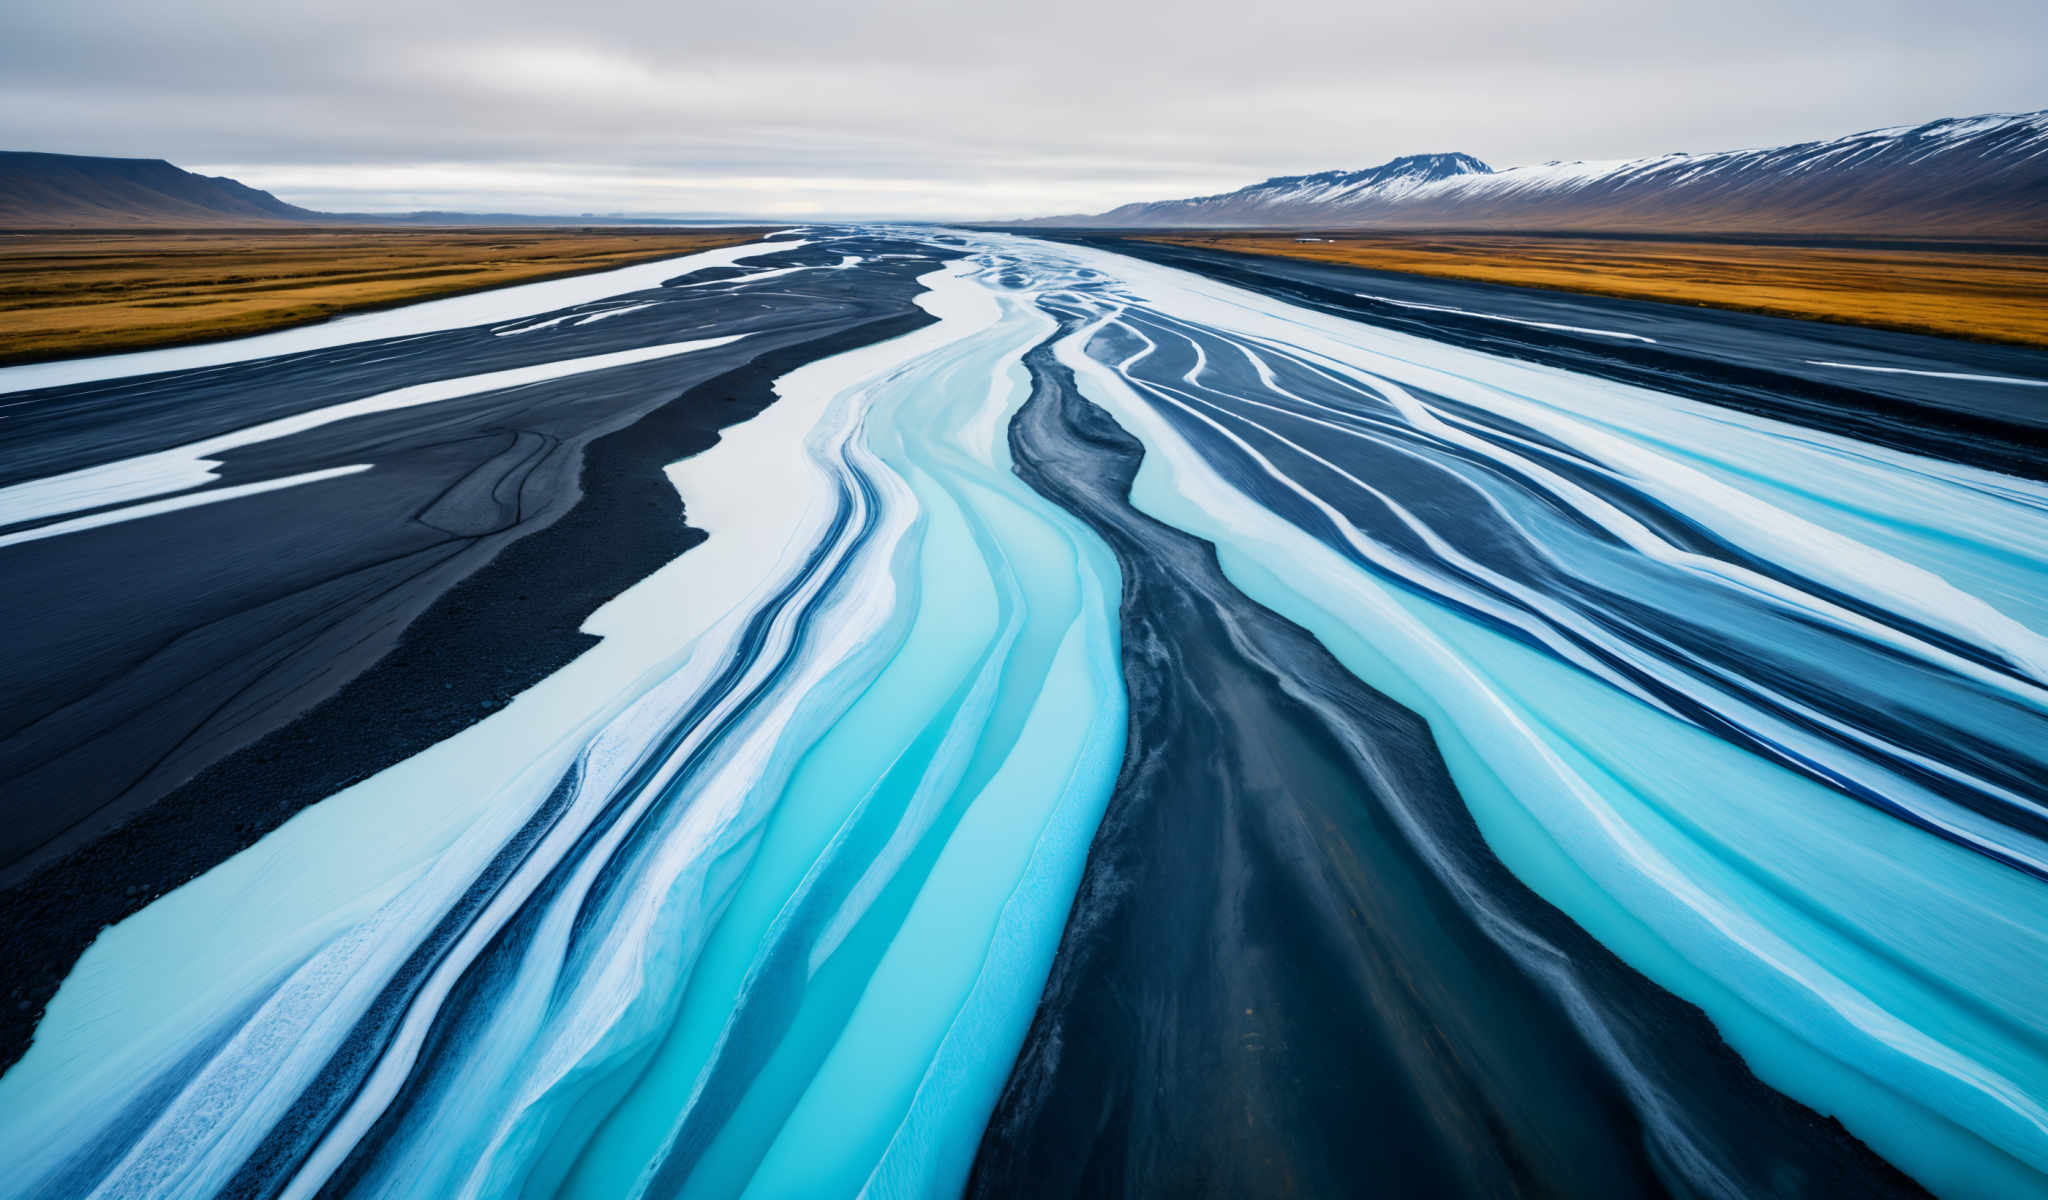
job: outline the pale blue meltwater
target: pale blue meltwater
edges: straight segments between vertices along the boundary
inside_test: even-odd
[[[853,1194],[874,1174],[883,1191],[940,1192],[959,1187],[1049,969],[1086,850],[1120,762],[1125,720],[1114,616],[1120,577],[1106,547],[1011,474],[1006,424],[1029,387],[1017,358],[1049,331],[1050,323],[1009,298],[990,327],[877,383],[865,400],[864,444],[907,483],[921,513],[913,550],[898,557],[899,597],[914,611],[888,664],[804,757],[782,793],[686,985],[675,1020],[646,1069],[596,1123],[587,1146],[558,1176],[562,1194],[596,1198],[626,1194],[669,1149],[684,1114],[687,1196]],[[532,1177],[535,1194],[552,1189],[551,1170]]]
[[[2048,1164],[2048,913],[2038,881],[1743,750],[1401,586],[1379,579],[1226,482],[1106,369],[1089,367],[1076,340],[1061,355],[1080,369],[1084,391],[1111,410],[1147,447],[1132,500],[1145,513],[1217,543],[1225,574],[1255,601],[1309,628],[1354,674],[1424,717],[1490,847],[1527,884],[1652,980],[1701,1007],[1761,1079],[1829,1115],[1941,1194],[1984,1197],[2041,1195]],[[1977,535],[1962,543],[1902,523],[1875,537],[1867,527],[1916,501],[1867,489],[1844,500],[1798,496],[1805,484],[1736,478],[1710,444],[1685,456],[1813,521],[1861,536],[1914,567],[1993,597],[2040,580],[2040,554],[2011,556],[2002,545],[2010,518],[1995,504],[1947,515]],[[1947,483],[1949,504],[1975,480]]]
[[[324,803],[103,937],[56,1000],[36,1048],[0,1085],[23,1103],[0,1133],[20,1177],[0,1195],[82,1168],[105,1172],[104,1195],[205,1196],[226,1187],[372,1009],[380,989],[550,795],[566,804],[423,978],[386,1064],[354,1088],[292,1183],[303,1191],[335,1178],[426,1050],[443,1056],[418,1081],[415,1110],[347,1186],[362,1194],[549,1195],[930,1194],[958,1190],[1030,1021],[1122,757],[1126,718],[1117,623],[1120,574],[1106,546],[1012,474],[1006,427],[1030,390],[1020,357],[1054,328],[1026,297],[999,289],[984,264],[965,259],[925,279],[933,326],[785,375],[779,402],[671,472],[710,541],[592,615],[598,646],[488,720]],[[442,1043],[427,1037],[464,972],[488,998]],[[154,1087],[173,1100],[145,1129],[122,1126],[123,1104]]]
[[[541,1197],[943,1195],[959,1191],[1036,1007],[1126,747],[1117,561],[1097,537],[1014,475],[1007,426],[1031,390],[1022,357],[1042,343],[1145,449],[1132,504],[1216,546],[1225,575],[1254,601],[1308,629],[1355,675],[1424,718],[1488,846],[1522,882],[1647,978],[1701,1009],[1756,1074],[1945,1196],[2048,1196],[2048,904],[2033,805],[2012,780],[2040,732],[2048,664],[2048,494],[2036,486],[1648,392],[1406,337],[1101,252],[998,236],[943,235],[969,255],[924,278],[930,326],[790,372],[770,407],[669,472],[709,539],[591,615],[589,651],[472,728],[329,799],[101,936],[55,998],[28,1055],[0,1080],[0,1197],[84,1179],[105,1196],[206,1197],[230,1187],[281,1131],[312,1130],[286,1192]],[[1399,481],[1339,474],[1348,437],[1385,439],[1359,476],[1429,468],[1464,507],[1432,514],[1436,493],[1411,495],[1399,538],[1374,538],[1292,475],[1352,498]],[[1473,436],[1453,408],[1500,418],[1582,464],[1567,478],[1514,439]],[[1474,527],[1529,546],[1543,574],[1497,571]],[[1611,1063],[1650,1122],[1666,1099],[1626,1062]],[[1666,541],[1629,514],[1654,511],[1707,539]],[[1283,394],[1280,383],[1325,388],[1330,406]]]

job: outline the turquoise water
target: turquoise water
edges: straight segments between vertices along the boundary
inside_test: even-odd
[[[713,542],[594,617],[606,644],[475,730],[316,809],[110,936],[58,1003],[42,1044],[0,1087],[40,1099],[2,1130],[21,1169],[8,1195],[95,1157],[103,1195],[206,1196],[228,1185],[272,1127],[320,1096],[322,1063],[360,1029],[384,989],[487,870],[502,873],[488,904],[464,915],[395,1019],[387,1055],[331,1115],[291,1194],[347,1171],[356,1194],[624,1196],[650,1190],[699,1196],[939,1192],[960,1187],[1051,965],[1089,844],[1121,763],[1126,720],[1116,619],[1119,573],[1105,546],[1012,474],[1006,423],[1028,392],[1019,358],[1053,328],[1025,299],[984,284],[969,262],[927,279],[936,326],[790,375],[782,402],[677,475]],[[462,820],[363,823],[334,813],[417,809],[420,781],[498,780]],[[296,926],[236,915],[286,863],[347,861],[371,849],[358,873],[288,870],[290,902],[322,923]],[[96,1048],[93,1006],[146,994],[171,975],[190,998],[170,1012],[124,1016],[137,1035]],[[120,1104],[157,1086],[171,1089],[146,1129],[125,1128]],[[530,845],[513,834],[546,805],[560,806]],[[687,567],[736,578],[705,592]],[[185,979],[210,954],[232,969]],[[66,1073],[82,1054],[95,1072]]]
[[[1088,841],[1121,757],[1124,718],[1113,614],[1118,572],[1103,547],[1010,474],[1005,427],[1026,386],[1014,359],[1047,328],[1009,304],[998,325],[909,367],[867,396],[865,444],[907,482],[921,513],[916,550],[898,566],[916,615],[885,668],[800,762],[689,979],[677,1017],[645,1071],[603,1117],[561,1183],[567,1196],[625,1195],[685,1122],[704,1139],[685,1196],[843,1194],[858,1190],[885,1154],[903,1185],[920,1193],[960,1183],[1048,968]],[[707,1072],[754,1052],[760,1060],[736,1082],[708,1080]],[[967,1063],[934,1073],[948,1046],[963,1037],[976,1048]],[[733,1032],[736,1012],[767,1010],[764,1027]]]
[[[363,1195],[766,1197],[957,1192],[1025,1035],[1126,747],[1116,561],[1091,533],[1014,476],[1006,426],[1029,392],[1021,357],[1081,313],[1056,349],[1083,389],[1146,445],[1135,505],[1216,545],[1225,574],[1253,600],[1309,629],[1356,676],[1425,717],[1489,848],[1531,889],[1660,986],[1699,1007],[1752,1069],[1944,1195],[2048,1195],[2048,888],[2026,868],[2048,862],[2010,768],[2039,757],[2048,636],[2048,498],[2039,487],[1395,335],[1093,252],[991,236],[927,281],[934,326],[786,376],[779,404],[673,474],[711,540],[592,616],[601,646],[473,729],[329,801],[102,937],[60,994],[29,1057],[0,1081],[1,1196],[84,1179],[109,1197],[217,1194],[300,1119],[321,1131],[285,1194],[336,1185]],[[1620,506],[1527,451],[1541,437],[1566,447]],[[312,1119],[353,1038],[376,1060]],[[1687,523],[1718,538],[1707,551],[1660,540]],[[1471,412],[1516,423],[1488,440],[1469,435]]]
[[[1425,717],[1489,845],[1521,879],[1657,983],[1701,1007],[1762,1080],[1828,1115],[1939,1194],[1974,1197],[2048,1195],[2048,891],[2037,878],[1963,845],[1967,838],[2029,862],[2041,851],[2022,826],[1978,817],[1858,758],[1827,758],[1914,813],[1962,831],[1946,839],[1739,746],[1568,661],[1439,602],[1426,575],[1395,582],[1331,547],[1314,523],[1250,495],[1258,476],[1218,473],[1172,423],[1176,400],[1136,391],[1130,350],[1088,332],[1061,347],[1088,392],[1147,446],[1133,501],[1151,516],[1217,543],[1226,575],[1256,601],[1305,626],[1359,677]],[[1590,446],[1702,525],[1770,558],[1841,572],[1839,585],[1879,614],[1860,625],[1804,594],[1772,598],[1806,617],[1778,628],[1759,622],[1760,583],[1699,595],[1620,547],[1572,533],[1545,510],[1506,493],[1494,500],[1511,525],[1544,531],[1543,549],[1571,573],[1670,612],[1842,688],[1871,689],[1932,720],[1962,720],[2022,761],[2044,743],[2037,660],[2048,529],[2039,488],[1868,447],[1856,449],[1724,413],[1704,420],[1655,396],[1384,336],[1281,312],[1291,342],[1405,383],[1536,419],[1535,404],[1558,418],[1540,427],[1570,444]],[[1271,329],[1208,293],[1213,286],[1162,270],[1116,301],[1215,321],[1202,336],[1224,338]],[[1912,621],[1924,621],[2007,656],[1999,676],[1922,643]],[[1889,641],[1891,656],[1840,657],[1840,628]],[[1763,721],[1728,694],[1694,683],[1696,696],[1736,722]],[[1834,753],[1785,725],[1786,745],[1807,754]],[[1712,474],[1690,483],[1682,467]]]

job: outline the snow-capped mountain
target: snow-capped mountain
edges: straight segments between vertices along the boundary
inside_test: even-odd
[[[1049,218],[1027,224],[1119,228],[1227,227],[1504,229],[1882,234],[1887,236],[2048,238],[2048,111],[1941,120],[1774,148],[1697,154],[1675,153],[1623,161],[1549,163],[1497,171],[1467,154],[1403,156],[1376,168],[1274,178],[1230,193],[1181,200],[1129,204],[1099,215]]]
[[[1333,211],[1355,204],[1394,201],[1455,177],[1491,174],[1489,166],[1468,154],[1451,153],[1402,156],[1376,167],[1355,171],[1332,170],[1315,174],[1277,177],[1232,192],[1183,200],[1128,204],[1099,217],[1103,224],[1148,224],[1243,225],[1289,224],[1305,213]]]

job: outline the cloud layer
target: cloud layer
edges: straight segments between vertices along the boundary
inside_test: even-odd
[[[1257,6],[1208,0],[1045,0],[1023,7],[912,0],[857,4],[804,0],[584,0],[580,3],[364,0],[303,12],[255,0],[83,0],[65,5],[11,2],[0,44],[0,147],[156,157],[240,178],[316,208],[941,217],[1038,214],[1227,188],[1274,173],[1367,165],[1401,153],[1461,149],[1500,165],[1762,144],[1958,114],[2048,105],[2048,6],[2005,0],[1620,5],[1583,0],[1532,6],[1500,0],[1445,0],[1427,8],[1328,0],[1284,0]]]

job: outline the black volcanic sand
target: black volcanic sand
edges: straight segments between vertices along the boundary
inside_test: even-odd
[[[1643,387],[1938,458],[2033,479],[2048,479],[2048,410],[2037,388],[1981,381],[1825,368],[1814,361],[1903,366],[1962,374],[2048,379],[2048,351],[1689,306],[1385,272],[1349,266],[1076,233],[1055,238],[1185,270],[1316,310],[1454,345]],[[1625,333],[1654,339],[1648,343],[1390,303],[1428,304],[1526,321]]]
[[[1018,474],[1108,540],[1123,570],[1123,669],[1131,703],[1126,757],[1026,1044],[985,1134],[968,1191],[971,1196],[1548,1195],[1880,1196],[1917,1194],[1917,1188],[1841,1129],[1755,1080],[1702,1014],[1648,982],[1521,884],[1488,850],[1449,778],[1424,721],[1353,678],[1308,633],[1249,601],[1221,576],[1212,546],[1139,515],[1127,500],[1142,448],[1080,394],[1044,345],[1027,357],[1035,391],[1010,428]]]
[[[731,347],[341,422],[220,456],[229,485],[359,462],[373,467],[357,475],[0,549],[0,625],[13,631],[8,690],[0,704],[0,951],[10,969],[0,1028],[0,1070],[24,1052],[43,1006],[96,932],[256,841],[302,808],[460,731],[594,644],[578,627],[596,607],[701,541],[661,467],[715,445],[719,429],[752,416],[773,400],[771,381],[804,363],[909,332],[932,319],[912,303],[937,258],[892,260],[858,272],[809,271],[752,286],[663,288],[605,302],[660,300],[654,309],[503,339],[476,328],[177,375],[40,392],[10,418],[7,476],[33,477],[111,457],[127,456],[414,383],[683,339],[750,333]],[[748,267],[837,262],[838,246],[763,254]]]

